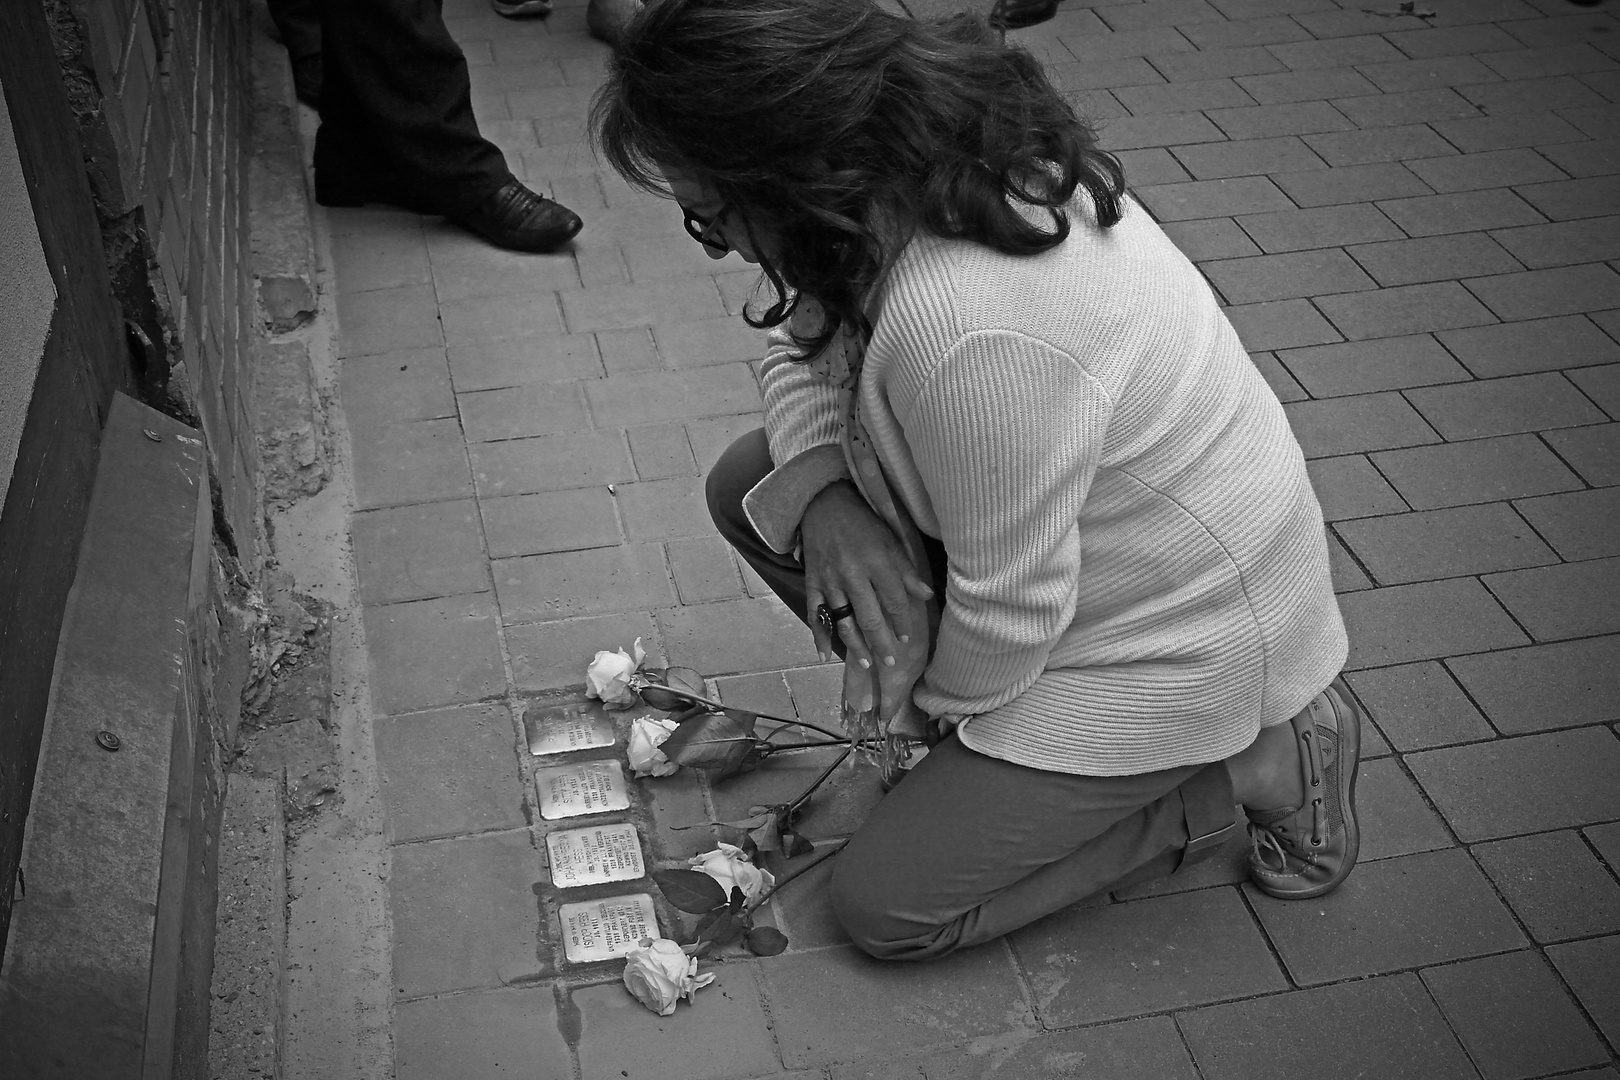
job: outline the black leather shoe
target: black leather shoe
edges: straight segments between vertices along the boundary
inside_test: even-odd
[[[1020,29],[1053,19],[1057,11],[1058,0],[997,0],[987,18],[991,26],[1002,31]]]
[[[513,179],[469,211],[449,217],[456,223],[483,236],[499,247],[522,251],[543,252],[553,250],[576,235],[584,225],[579,216],[560,204],[537,194]]]

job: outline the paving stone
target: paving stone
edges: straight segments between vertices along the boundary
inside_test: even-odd
[[[622,539],[614,498],[604,486],[483,499],[480,504],[489,556],[496,559],[553,552],[617,546]]]
[[[332,243],[332,255],[337,291],[343,295],[375,290],[427,284],[431,281],[426,244],[419,228],[334,235]]]
[[[1250,106],[1209,110],[1206,114],[1230,139],[1251,139],[1345,131],[1355,128],[1353,122],[1324,101],[1306,101],[1285,104]]]
[[[719,538],[706,536],[671,541],[667,546],[669,563],[681,603],[689,605],[740,597],[743,592],[736,564],[729,545]]]
[[[1221,141],[1227,138],[1225,133],[1200,112],[1172,114],[1157,114],[1146,117],[1125,117],[1109,119],[1099,126],[1099,147],[1112,152],[1152,147]]]
[[[1436,282],[1482,272],[1513,272],[1520,268],[1519,262],[1484,233],[1459,233],[1425,238],[1356,245],[1348,251],[1382,286],[1397,286],[1423,282]]]
[[[1601,859],[1613,870],[1620,870],[1620,821],[1603,825],[1590,826],[1582,831],[1587,840],[1597,851]]]
[[[1487,1080],[1519,1080],[1581,1066],[1606,1063],[1608,1054],[1544,960],[1532,952],[1524,951],[1423,970],[1421,976]]]
[[[1328,897],[1303,903],[1275,900],[1246,885],[1258,918],[1294,980],[1307,986],[1524,947],[1528,945],[1509,913],[1465,851],[1453,848],[1360,864],[1344,883]]]
[[[1528,525],[1504,503],[1490,503],[1341,522],[1335,528],[1381,584],[1396,584],[1545,565],[1557,558],[1535,535]]]
[[[445,351],[438,347],[399,350],[343,359],[339,374],[339,393],[346,419],[356,442],[372,438],[385,427],[416,421],[456,417],[457,413]]]
[[[1563,179],[1562,171],[1530,148],[1509,149],[1405,162],[1407,167],[1438,192],[1447,193],[1462,192]]]
[[[1004,946],[994,944],[958,953],[923,966],[871,960],[852,948],[786,954],[761,965],[781,1056],[788,1068],[906,1053],[972,1038],[1005,1033],[1028,1033],[1037,1027],[1022,999],[1018,975]]]
[[[1480,583],[1471,579],[1451,579],[1442,581],[1381,588],[1341,597],[1340,606],[1350,633],[1350,651],[1346,666],[1349,671],[1526,644],[1527,640]]]
[[[354,515],[351,526],[361,603],[376,604],[484,591],[490,588],[476,505],[469,499],[365,511]]]
[[[1398,393],[1380,393],[1316,401],[1294,403],[1285,407],[1292,428],[1308,459],[1435,442],[1439,439],[1420,416]]]
[[[816,656],[808,629],[774,597],[767,599],[729,601],[685,607],[657,613],[661,634],[672,663],[693,666],[712,676],[743,671],[764,670],[813,662]]]
[[[1535,269],[1603,261],[1620,257],[1620,215],[1501,230],[1494,237],[1528,267]]]
[[[1408,754],[1404,760],[1434,804],[1464,843],[1620,819],[1620,789],[1611,782],[1620,766],[1620,742],[1603,727],[1588,727]]]
[[[617,431],[593,431],[470,445],[468,450],[479,497],[483,498],[626,482],[636,478],[622,434]]]
[[[658,427],[640,428],[628,432],[632,456],[638,477],[643,480],[662,479],[677,476],[686,476],[695,474],[695,462],[689,440],[684,427],[679,424],[669,424]]]
[[[1547,948],[1547,955],[1612,1046],[1620,1042],[1620,935],[1557,945]]]
[[[1253,11],[1236,11],[1229,2],[1214,5],[1223,10],[1232,21],[1195,23],[1179,28],[1183,36],[1195,43],[1200,50],[1226,49],[1248,46],[1258,46],[1311,39],[1309,32],[1287,16],[1252,17]]]
[[[1191,179],[1190,175],[1165,148],[1152,147],[1137,150],[1123,151],[1115,155],[1124,169],[1128,184],[1133,188],[1141,185],[1180,182]]]
[[[565,331],[554,294],[542,294],[525,303],[516,303],[508,296],[487,296],[440,302],[439,309],[444,328],[444,339],[450,346],[464,346],[487,342],[557,334]]]
[[[651,372],[613,377],[586,384],[587,397],[597,423],[604,427],[632,427],[667,421],[754,412],[759,409],[759,390],[748,365],[738,363],[712,366],[678,372]]]
[[[1341,336],[1308,301],[1301,298],[1227,307],[1225,313],[1245,346],[1250,352],[1308,346],[1341,340]]]
[[[1517,193],[1550,219],[1557,221],[1594,218],[1620,213],[1620,198],[1614,194],[1615,185],[1610,177],[1592,177],[1546,183],[1530,184],[1516,188]]]
[[[1188,258],[1196,262],[1210,259],[1235,257],[1258,254],[1260,250],[1231,219],[1212,219],[1169,223],[1164,226],[1164,231]]]
[[[1422,27],[1427,24],[1415,16],[1351,9],[1316,8],[1314,5],[1296,13],[1295,18],[1319,39],[1348,37],[1352,35],[1376,34],[1382,31]]]
[[[1613,105],[1597,108],[1563,110],[1560,116],[1589,138],[1598,139],[1606,139],[1620,136],[1620,110]]]
[[[1474,25],[1456,25],[1390,33],[1385,37],[1407,55],[1419,59],[1484,52],[1523,47],[1520,42],[1495,25],[1488,22]],[[1468,5],[1464,10],[1473,10],[1474,5]]]
[[[1596,486],[1609,486],[1620,484],[1620,424],[1609,423],[1601,425],[1550,432],[1545,436],[1548,442],[1558,454],[1576,470],[1587,482]]]
[[[1387,858],[1454,847],[1454,843],[1439,816],[1428,807],[1416,785],[1403,773],[1393,758],[1363,761],[1358,774],[1357,797],[1358,818],[1362,832],[1361,861],[1365,863]]]
[[[1099,6],[1096,11],[1110,27],[1117,31],[1133,30],[1210,21],[1221,21],[1225,18],[1218,10],[1201,0],[1149,0],[1140,4]]]
[[[1432,661],[1351,673],[1347,678],[1354,693],[1395,748],[1403,752],[1492,738],[1495,733],[1443,666]]]
[[[1379,88],[1354,69],[1344,68],[1329,69],[1258,75],[1236,79],[1237,83],[1259,104],[1270,105],[1322,100],[1380,93]]]
[[[1331,397],[1439,383],[1468,380],[1469,375],[1432,336],[1425,334],[1319,346],[1284,351],[1278,357],[1314,397]]]
[[[427,233],[435,290],[441,303],[478,298],[501,297],[512,307],[534,304],[551,307],[547,293],[582,287],[575,260],[566,251],[550,255],[505,251],[491,246],[486,240],[447,223],[438,230]],[[556,196],[578,212],[589,213],[590,205],[566,192]]]
[[[1480,191],[1465,191],[1380,201],[1377,207],[1411,236],[1418,237],[1538,224],[1543,220],[1539,213],[1511,190],[1494,188]]]
[[[1331,582],[1335,593],[1340,594],[1373,587],[1373,583],[1346,548],[1330,531],[1327,537],[1327,548]]]
[[[1176,113],[1252,105],[1255,101],[1228,77],[1195,81],[1131,86],[1125,85],[1109,87],[1115,97],[1137,116],[1159,113]]]
[[[726,314],[712,279],[706,278],[673,278],[623,286],[604,286],[596,289],[561,294],[564,314],[570,331],[577,332],[668,323],[679,323]]]
[[[1289,207],[1293,204],[1268,178],[1255,176],[1237,176],[1230,178],[1151,186],[1136,193],[1158,220],[1171,221],[1218,217]]]
[[[441,346],[444,340],[440,326],[438,304],[432,288],[427,285],[412,285],[354,293],[340,293],[337,298],[340,357],[361,356],[402,349]]]
[[[1073,62],[1050,64],[1047,68],[1047,75],[1063,89],[1072,91],[1154,84],[1162,84],[1166,79],[1143,57],[1124,57],[1111,60],[1094,61],[1089,63]],[[1191,78],[1213,78],[1227,73],[1215,72],[1208,75],[1195,75]]]
[[[1373,455],[1373,463],[1413,508],[1421,510],[1577,489],[1580,481],[1533,435],[1517,435],[1385,452]]]
[[[401,994],[414,996],[460,989],[494,987],[547,974],[550,967],[550,945],[540,939],[540,915],[533,888],[541,879],[543,860],[526,830],[441,841],[393,846],[389,889],[394,938],[394,985]]]
[[[1424,158],[1457,153],[1457,149],[1427,125],[1407,125],[1364,131],[1345,131],[1310,135],[1304,139],[1312,149],[1332,166],[1336,167]],[[1475,123],[1479,121],[1452,121],[1451,123]],[[1579,133],[1565,125],[1575,136]]]
[[[1570,372],[1568,377],[1613,418],[1620,419],[1620,364],[1611,364],[1587,370]]]
[[[555,1000],[549,985],[427,999],[398,1003],[394,1026],[397,1080],[441,1080],[445,1077],[493,1077],[504,1075],[531,1077],[562,1077],[572,1075],[573,1063],[569,1048],[559,1028]]]
[[[699,473],[706,475],[711,471],[722,453],[739,438],[763,427],[763,414],[757,409],[749,413],[721,416],[690,421],[685,426],[694,454],[697,459]]]
[[[1111,891],[1112,898],[1120,902],[1239,884],[1248,879],[1247,861],[1254,847],[1246,829],[1240,827],[1233,830],[1227,841],[1208,857],[1168,875]]]
[[[1045,1027],[1071,1026],[1283,989],[1287,985],[1235,889],[1221,888],[1140,900],[1101,908],[1068,908],[1009,935],[1034,989],[1037,1013]]]
[[[374,722],[376,753],[381,772],[382,798],[391,841],[395,843],[502,829],[521,828],[524,824],[524,782],[517,763],[516,733],[512,717],[505,705],[487,704],[381,718]]]
[[[1205,1080],[1288,1080],[1305,1074],[1323,1080],[1347,1080],[1374,1076],[1389,1080],[1471,1080],[1478,1075],[1416,976],[1409,973],[1213,1006],[1178,1015],[1177,1020]]]
[[[1269,173],[1286,173],[1298,170],[1325,170],[1325,164],[1298,138],[1290,137],[1201,144],[1174,148],[1175,155],[1197,179],[1202,180],[1230,177],[1254,176]]]
[[[1609,558],[1488,575],[1484,580],[1487,586],[1538,642],[1620,632],[1620,558]]]
[[[1494,316],[1455,281],[1384,288],[1371,292],[1319,297],[1316,304],[1346,337],[1354,340],[1443,330],[1495,322]]]
[[[586,667],[599,649],[628,648],[638,636],[650,652],[658,652],[656,630],[650,616],[642,610],[600,616],[506,627],[505,636],[515,686],[521,691],[541,691],[584,684]]]
[[[1165,78],[1174,82],[1204,79],[1258,75],[1286,71],[1285,65],[1271,53],[1259,45],[1209,49],[1201,46],[1200,51],[1191,53],[1167,53],[1151,55],[1146,60]]]
[[[1614,66],[1614,59],[1581,43],[1484,54],[1479,58],[1505,78],[1517,80],[1608,69]]]
[[[971,1044],[940,1053],[877,1064],[859,1063],[833,1067],[832,1080],[912,1080],[923,1075],[931,1080],[1023,1080],[1034,1077],[1061,1077],[1081,1067],[1087,1080],[1195,1080],[1197,1074],[1172,1020],[1168,1017],[1152,1017],[1080,1030],[1047,1034],[1030,1039],[1010,1038],[1004,1044]]]
[[[836,751],[818,749],[779,754],[759,769],[715,785],[711,793],[718,820],[739,820],[748,816],[751,806],[790,802],[839,757]],[[860,761],[853,766],[840,766],[824,783],[801,816],[800,831],[813,840],[846,836],[857,831],[883,796],[877,767]],[[793,738],[817,739],[814,734],[797,730]]]
[[[698,770],[682,769],[672,776],[631,779],[634,797],[651,818],[651,826],[644,826],[644,835],[657,859],[685,861],[694,855],[714,850],[717,839],[712,828],[705,824],[712,820],[704,799],[704,784]]]
[[[1615,694],[1620,688],[1620,637],[1604,637],[1542,645],[1480,656],[1463,656],[1448,661],[1450,667],[1499,730],[1512,734],[1607,721],[1620,716],[1615,704]]]
[[[1281,59],[1293,70],[1307,70],[1399,61],[1407,58],[1386,40],[1373,34],[1333,39],[1275,44],[1268,47],[1270,51]]]
[[[1447,87],[1399,92],[1389,92],[1379,95],[1335,99],[1332,103],[1336,109],[1350,118],[1358,128],[1365,129],[1386,126],[1398,126],[1478,116],[1481,111],[1457,92]]]
[[[660,370],[662,365],[649,327],[636,327],[632,328],[599,331],[594,334],[603,359],[603,367],[610,376],[634,372]]]
[[[583,1080],[653,1080],[677,1076],[687,1080],[730,1080],[775,1072],[778,1061],[755,975],[756,963],[713,965],[717,981],[694,996],[690,1003],[682,1001],[672,1016],[661,1017],[637,1002],[621,983],[575,989],[570,997],[581,1018],[578,1052]]]
[[[1566,4],[1557,3],[1552,0],[1530,0],[1532,6],[1552,17],[1543,19],[1518,18],[1506,23],[1504,28],[1518,40],[1534,47],[1546,47],[1601,40],[1599,35],[1611,32],[1617,28],[1612,17],[1604,13],[1574,11]]]
[[[616,486],[616,499],[624,524],[627,539],[634,542],[697,536],[712,536],[715,528],[709,513],[701,477],[687,476],[667,479],[629,483]]]
[[[1352,204],[1246,215],[1238,221],[1245,231],[1268,253],[1332,247],[1402,238],[1404,234],[1372,205]]]
[[[1538,112],[1438,121],[1432,127],[1447,142],[1464,153],[1475,153],[1511,148],[1576,141],[1585,137],[1581,130],[1556,114],[1548,112]],[[1430,154],[1413,154],[1401,156],[1426,157]]]
[[[1564,558],[1573,561],[1620,555],[1620,537],[1612,526],[1620,518],[1620,488],[1601,488],[1522,500],[1514,504],[1552,547]]]
[[[784,672],[799,718],[836,729],[841,715],[842,691],[842,663],[827,663]]]
[[[1406,391],[1406,397],[1442,435],[1451,441],[1600,422],[1607,418],[1558,373],[1542,373],[1476,381],[1458,385],[1418,388]]]
[[[456,498],[470,493],[471,485],[459,424],[454,418],[385,426],[352,446],[356,509],[364,509]]]
[[[499,646],[494,599],[489,592],[365,607],[363,611],[371,684],[372,703],[379,716],[492,698],[505,690],[504,668]]]
[[[1620,174],[1620,139],[1611,139],[1559,144],[1538,148],[1541,153],[1569,175],[1580,177]]]
[[[494,561],[492,570],[504,620],[510,623],[548,621],[631,610],[647,610],[674,605],[674,596],[660,544],[626,544],[620,547],[550,553]]]
[[[766,349],[765,333],[732,316],[726,316],[694,322],[655,325],[652,329],[654,340],[666,366],[675,369],[735,361],[753,361],[763,357]]]
[[[1281,364],[1274,353],[1269,352],[1252,353],[1249,357],[1280,402],[1286,402],[1306,400],[1309,396],[1293,377]]]
[[[1215,261],[1201,267],[1230,303],[1240,304],[1376,288],[1375,284],[1342,249],[1325,249],[1244,259]]]
[[[1409,507],[1364,456],[1353,455],[1341,457],[1313,459],[1306,464],[1314,490],[1328,522],[1406,511]]]
[[[1609,363],[1620,360],[1620,347],[1581,314],[1445,331],[1438,338],[1476,376],[1487,379],[1500,376]]]
[[[1603,96],[1575,78],[1568,76],[1554,76],[1540,79],[1523,79],[1461,88],[1461,94],[1489,115],[1503,115],[1518,111],[1556,110],[1607,105]]]
[[[1168,26],[1089,34],[1066,34],[1061,36],[1062,43],[1075,58],[1083,62],[1167,53],[1192,51],[1192,47],[1184,37]]]
[[[708,249],[695,244],[683,231],[682,235],[663,238],[645,238],[623,246],[623,254],[632,281],[641,283],[660,278],[689,276],[699,277],[731,272],[748,272],[749,266],[738,254],[730,253],[719,259],[711,258]],[[668,213],[668,208],[660,202],[661,208]]]
[[[594,336],[587,335],[552,335],[534,338],[478,343],[453,347],[449,351],[449,366],[456,390],[466,392],[546,382],[597,378],[605,374]]]
[[[1311,169],[1274,175],[1272,179],[1300,206],[1305,208],[1429,194],[1430,188],[1398,162],[1375,162],[1366,164]]]
[[[578,382],[550,382],[458,394],[464,432],[469,443],[505,440],[578,431],[591,426]]]
[[[1542,944],[1620,931],[1620,887],[1574,831],[1558,831],[1475,845],[1471,851],[1535,941]]]
[[[1357,70],[1381,90],[1387,92],[1466,86],[1500,81],[1499,76],[1473,57],[1458,54],[1359,66]]]

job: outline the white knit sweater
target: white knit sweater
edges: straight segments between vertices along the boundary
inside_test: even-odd
[[[923,531],[943,541],[950,573],[935,653],[914,694],[930,715],[969,716],[959,729],[963,744],[988,755],[1043,769],[1089,775],[1133,774],[1225,758],[1247,747],[1261,727],[1284,722],[1330,682],[1346,660],[1347,640],[1330,582],[1322,515],[1280,405],[1251,362],[1199,273],[1140,207],[1131,202],[1121,222],[1105,231],[1076,209],[1068,242],[1040,256],[1015,259],[976,244],[925,237],[912,241],[885,284],[859,390],[862,415],[891,486]],[[789,551],[806,501],[841,469],[835,391],[777,338],[762,368],[767,428],[775,469],[744,501],[764,540]]]

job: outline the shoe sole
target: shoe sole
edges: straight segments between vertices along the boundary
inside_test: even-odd
[[[1305,900],[1322,896],[1338,888],[1354,869],[1359,856],[1359,824],[1355,811],[1355,795],[1359,776],[1361,729],[1361,712],[1336,679],[1325,691],[1334,712],[1338,734],[1340,798],[1346,841],[1345,857],[1339,872],[1328,880],[1303,891],[1278,891],[1268,887],[1264,879],[1252,874],[1249,878],[1257,888],[1273,897],[1286,900]],[[1351,763],[1347,783],[1343,763],[1348,759]]]
[[[512,4],[492,3],[493,10],[498,14],[509,18],[518,17],[547,15],[551,13],[552,7],[549,0],[523,0],[523,2]]]

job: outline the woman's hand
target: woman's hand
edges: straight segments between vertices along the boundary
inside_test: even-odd
[[[897,654],[926,656],[928,627],[926,603],[934,591],[913,566],[890,529],[866,503],[852,483],[843,480],[824,489],[809,504],[800,525],[806,578],[808,614],[817,649],[827,659],[832,653],[831,635],[816,617],[820,604],[832,608],[853,605],[854,615],[838,622],[837,631],[846,647],[849,659],[864,669],[896,667]],[[885,700],[883,712],[888,713],[895,707]]]

